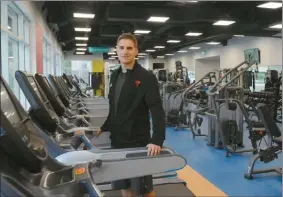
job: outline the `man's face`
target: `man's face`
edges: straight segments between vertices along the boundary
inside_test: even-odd
[[[118,57],[121,63],[126,65],[129,64],[133,63],[135,61],[135,57],[138,53],[137,47],[135,46],[133,41],[131,40],[125,39],[121,39],[117,44],[117,51]]]

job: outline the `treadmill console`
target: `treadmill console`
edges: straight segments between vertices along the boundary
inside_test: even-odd
[[[48,153],[46,144],[36,132],[35,128],[28,115],[7,85],[1,77],[1,130],[3,130],[1,138],[1,147],[13,158],[17,160],[24,165],[28,169],[31,171],[36,171],[40,170],[42,161],[48,159]]]
[[[19,85],[31,106],[31,109],[29,113],[33,119],[49,132],[51,135],[55,132],[57,127],[57,123],[59,122],[58,117],[51,105],[43,93],[42,93],[40,88],[36,82],[33,76],[17,70],[15,75]]]
[[[7,91],[3,83],[1,83],[1,110],[9,121],[13,127],[19,127],[17,126],[22,120],[22,119],[19,115],[14,105],[11,100],[10,96]],[[21,138],[27,145],[29,142],[29,136],[27,131],[23,129],[23,131],[21,132],[19,132]]]

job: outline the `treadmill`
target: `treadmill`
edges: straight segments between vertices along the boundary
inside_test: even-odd
[[[60,76],[57,76],[55,77],[61,86],[64,87],[66,95],[73,99],[71,100],[76,100],[78,99],[82,101],[88,105],[92,107],[101,106],[107,108],[108,103],[108,99],[98,98],[85,98],[74,96],[71,95],[70,90],[67,85],[64,79]],[[81,90],[77,82],[73,81],[74,86],[77,87],[79,93]]]
[[[5,187],[1,192],[6,189],[15,190],[19,189],[19,182],[24,182],[30,184],[32,188],[39,191],[31,194],[37,194],[42,193],[46,196],[58,195],[65,196],[82,196],[87,193],[90,196],[102,196],[103,191],[107,195],[107,191],[111,191],[111,186],[104,183],[116,180],[131,178],[154,174],[181,169],[187,164],[184,158],[175,154],[163,154],[155,156],[146,157],[146,149],[142,153],[138,148],[136,153],[131,152],[123,158],[111,158],[106,156],[110,153],[93,154],[93,158],[80,163],[73,163],[63,162],[51,156],[47,144],[35,130],[36,127],[12,92],[8,87],[7,83],[1,78],[1,113],[1,122],[0,149],[4,149],[6,155],[22,167],[14,170],[15,174],[22,176],[21,178],[10,176],[5,176],[6,170],[2,171],[2,165],[0,165],[1,175],[1,180],[5,179],[9,181],[9,188]],[[173,196],[181,196],[176,194],[183,191],[182,196],[192,196],[194,195],[187,189],[183,183],[173,178],[166,178],[167,184],[163,178],[154,179],[154,184],[160,186],[160,191],[168,190]],[[10,162],[8,167],[12,168],[15,167]],[[179,190],[174,190],[176,185]],[[30,189],[25,185],[24,189]],[[1,162],[1,164],[6,164],[6,162]],[[127,168],[128,164],[132,168]],[[115,196],[120,196],[118,192]],[[80,154],[78,151],[77,158]],[[158,190],[156,189],[158,195]]]
[[[70,90],[69,91],[76,96],[80,97],[83,100],[92,100],[96,98],[92,98],[89,94],[86,93],[87,91],[93,89],[82,79],[77,79],[77,77],[76,76],[76,80],[73,80],[71,75],[67,76],[64,72],[62,76],[68,86]],[[82,89],[80,84],[84,84],[82,85],[85,86],[84,90]]]
[[[97,138],[95,134],[99,124],[103,124],[100,122],[96,123],[97,127],[78,127],[73,124],[71,124],[64,118],[58,117],[54,110],[40,88],[32,75],[26,74],[20,71],[16,71],[16,78],[18,82],[20,87],[25,95],[31,106],[29,113],[38,126],[40,126],[51,136],[63,147],[71,148],[76,149],[84,142],[89,149],[93,148],[94,143],[96,147],[105,148],[109,148],[110,146],[109,132],[104,132]],[[79,122],[82,120],[82,125],[90,126],[83,116],[81,119],[77,119],[74,121]]]
[[[25,73],[20,71],[16,71],[16,78],[18,82],[20,87],[23,91],[23,92],[31,104],[35,98],[32,98],[38,96],[39,100],[41,101],[42,105],[49,109],[49,111],[55,112],[51,104],[46,97],[46,96],[38,84],[33,75]],[[73,116],[71,119],[77,123],[76,126],[84,125],[88,127],[95,127],[97,128],[101,126],[106,120],[107,116],[92,115],[90,116]],[[56,113],[53,114],[56,115]],[[69,118],[68,121],[70,120]]]
[[[59,96],[58,92],[52,88],[47,79],[44,75],[40,74],[36,73],[38,74],[35,74],[35,78],[42,91],[43,91],[47,98],[50,102],[58,116],[66,115],[67,116],[73,116],[76,114],[69,108],[65,107],[65,106],[60,99]],[[85,116],[98,117],[107,117],[109,113],[109,111],[107,110],[96,110],[94,114],[88,116],[89,112],[87,110],[89,109],[78,109],[78,113],[82,115],[83,113]]]
[[[92,110],[99,109],[105,109],[105,110],[109,109],[109,103],[108,99],[101,99],[94,98],[87,100],[83,99],[79,97],[72,97],[72,94],[68,91],[68,87],[64,81],[63,81],[62,77],[54,76],[50,74],[49,75],[49,79],[53,86],[60,94],[60,98],[61,98],[63,103],[67,106],[70,105],[74,105],[76,102],[83,103],[89,108],[94,109]]]

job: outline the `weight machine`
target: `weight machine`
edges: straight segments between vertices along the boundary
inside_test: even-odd
[[[190,84],[190,80],[188,76],[188,69],[185,67],[183,67],[181,61],[176,61],[176,71],[175,75],[177,76],[175,76],[177,83],[178,81],[181,82],[186,83],[188,85]]]

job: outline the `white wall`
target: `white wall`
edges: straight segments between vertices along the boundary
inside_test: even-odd
[[[77,55],[72,53],[74,52],[68,52],[70,53],[66,53],[65,56],[65,60],[69,60],[86,61],[99,60],[103,60],[103,54],[99,54],[83,55]]]
[[[183,66],[189,69],[187,70],[190,71],[194,71],[194,60],[191,54],[187,53],[176,53],[176,55],[172,56],[169,57],[171,58],[167,58],[167,63],[169,72],[176,72],[176,68],[175,63],[177,61],[181,61]]]
[[[282,66],[282,38],[273,38],[251,37],[235,37],[228,41],[227,46],[211,46],[204,44],[199,44],[194,46],[200,46],[202,49],[195,51],[191,51],[187,48],[184,49],[190,52],[186,53],[177,53],[173,56],[169,56],[167,59],[168,70],[175,70],[175,61],[180,60],[184,66],[188,67],[188,70],[195,69],[195,61],[193,60],[204,58],[216,56],[220,56],[220,68],[230,68],[234,67],[240,63],[244,61],[244,50],[251,48],[259,48],[261,56],[261,63],[257,66],[261,67],[274,66]]]
[[[220,69],[220,58],[218,55],[218,57],[211,59],[212,58],[199,59],[195,60],[195,80],[197,81],[203,77],[203,75],[209,72],[215,71]]]
[[[147,68],[151,69],[152,71],[153,67],[153,63],[164,63],[164,66],[166,69],[167,65],[167,60],[165,59],[159,58],[155,58],[155,59],[150,56],[149,55],[148,60],[147,64],[148,62]]]

